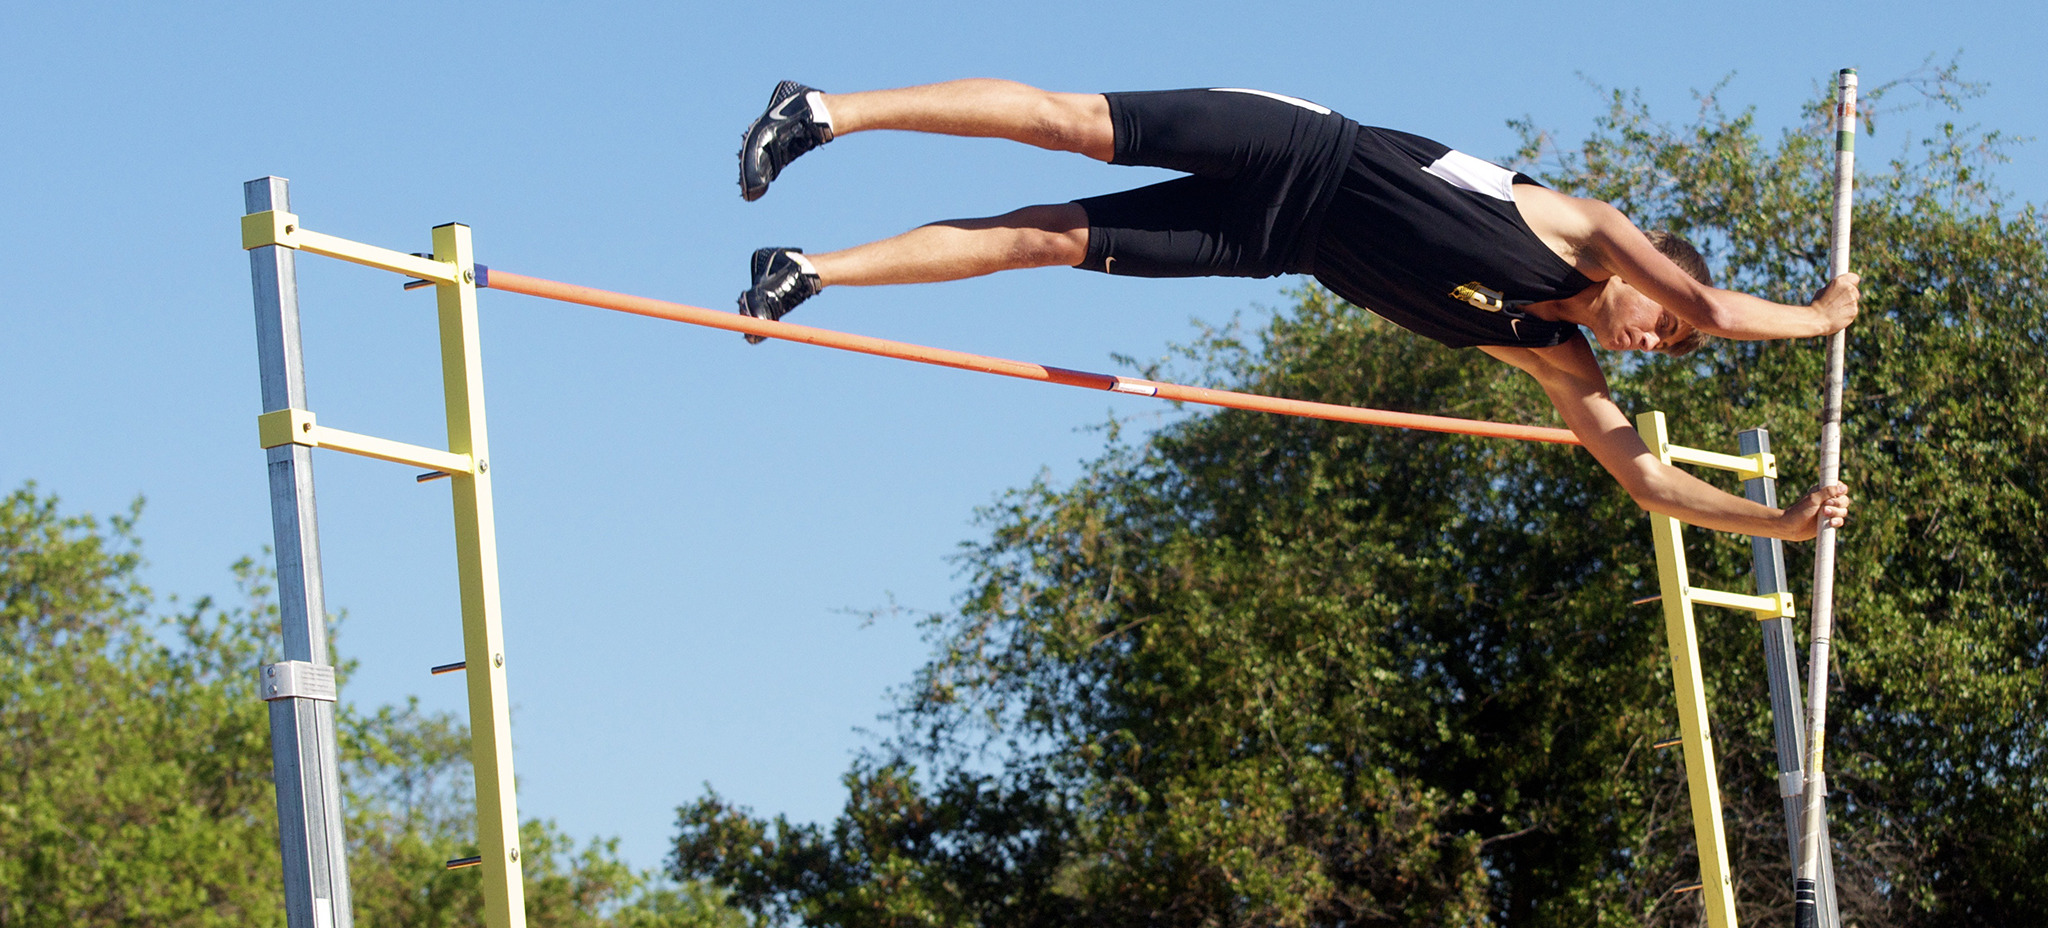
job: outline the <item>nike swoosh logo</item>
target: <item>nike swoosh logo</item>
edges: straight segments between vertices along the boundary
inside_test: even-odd
[[[1115,258],[1113,257],[1105,257],[1104,266],[1104,273],[1109,274],[1113,273],[1112,266]]]
[[[806,94],[799,93],[785,99],[770,110],[769,117],[779,119],[790,117],[786,110],[792,103],[802,102]]]

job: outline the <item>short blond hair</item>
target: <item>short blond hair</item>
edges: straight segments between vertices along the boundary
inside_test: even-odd
[[[1682,270],[1699,282],[1710,287],[1714,286],[1714,280],[1704,258],[1695,246],[1682,236],[1667,230],[1658,229],[1645,232],[1646,237],[1657,251],[1673,261]],[[1686,336],[1660,347],[1663,352],[1674,356],[1684,356],[1706,345],[1711,338],[1707,333],[1688,323]]]

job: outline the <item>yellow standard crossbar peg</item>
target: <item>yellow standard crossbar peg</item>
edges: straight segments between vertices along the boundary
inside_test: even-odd
[[[299,219],[294,213],[278,210],[270,210],[247,214],[242,217],[242,230],[243,248],[247,250],[269,245],[278,245],[296,250],[299,246],[297,239]]]

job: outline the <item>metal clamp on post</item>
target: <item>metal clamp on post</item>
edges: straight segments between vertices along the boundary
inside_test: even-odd
[[[258,418],[260,446],[267,449],[287,444],[295,444],[317,448],[320,442],[311,435],[317,426],[316,416],[308,410],[287,408],[261,414]]]
[[[307,699],[337,703],[338,697],[333,667],[305,661],[285,661],[264,666],[259,673],[260,692],[265,701],[288,699]]]
[[[299,246],[295,238],[298,228],[298,218],[295,214],[281,210],[268,210],[260,212],[245,214],[242,218],[242,232],[243,248],[247,250],[269,245],[278,245],[296,250]]]

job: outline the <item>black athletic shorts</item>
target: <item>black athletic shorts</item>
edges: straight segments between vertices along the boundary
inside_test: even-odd
[[[1316,104],[1262,91],[1234,89],[1185,90],[1106,94],[1114,130],[1114,164],[1163,167],[1192,175],[1128,191],[1074,201],[1088,213],[1089,247],[1081,268],[1119,275],[1154,277],[1226,276],[1263,277],[1311,271],[1322,218],[1340,182],[1358,124]]]

